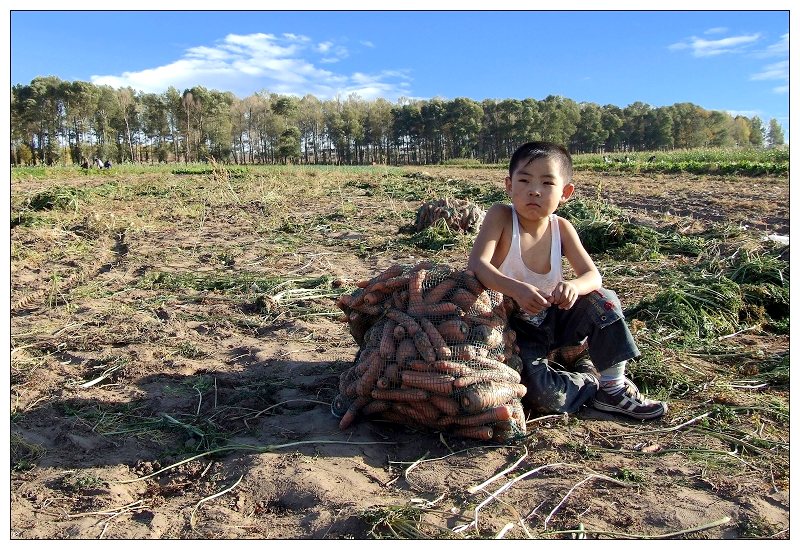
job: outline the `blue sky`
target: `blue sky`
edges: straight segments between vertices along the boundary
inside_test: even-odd
[[[173,86],[181,90],[196,85],[232,92],[241,97],[264,91],[302,95],[310,93],[322,99],[355,92],[365,99],[383,97],[393,102],[400,98],[537,98],[558,94],[576,101],[625,106],[638,100],[655,107],[687,101],[708,109],[778,120],[789,136],[789,9],[765,11],[722,10],[704,11],[452,11],[365,11],[352,9],[337,11],[23,11],[19,8],[10,12],[11,84],[27,84],[36,76],[54,75],[65,80],[82,80],[160,93]]]

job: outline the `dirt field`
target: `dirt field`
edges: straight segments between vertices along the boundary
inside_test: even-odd
[[[93,173],[54,180],[12,179],[11,280],[11,539],[210,539],[529,538],[789,538],[789,443],[788,386],[760,383],[757,366],[788,353],[790,337],[754,327],[720,341],[728,347],[717,355],[663,347],[640,326],[635,330],[641,350],[661,353],[665,371],[678,373],[691,383],[648,388],[671,402],[669,415],[644,424],[586,409],[572,416],[529,417],[527,439],[512,445],[485,444],[378,422],[359,422],[343,433],[329,410],[341,373],[358,350],[333,304],[341,290],[332,281],[368,278],[395,263],[415,263],[425,258],[463,268],[470,242],[464,238],[440,251],[419,248],[400,229],[412,222],[421,201],[464,186],[499,189],[503,171],[445,168],[278,169],[251,176]],[[747,225],[754,234],[789,234],[789,188],[787,179],[577,174],[579,197],[599,197],[621,206],[637,221],[697,232],[717,224]],[[606,282],[628,306],[659,289],[659,274],[681,259],[646,262],[625,268],[599,258]],[[23,203],[49,190],[55,207],[23,210]]]

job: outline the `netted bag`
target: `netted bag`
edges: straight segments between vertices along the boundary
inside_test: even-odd
[[[417,210],[414,229],[419,232],[433,225],[439,220],[443,220],[451,231],[474,232],[478,230],[485,215],[484,211],[478,206],[468,201],[452,198],[446,198],[424,203]]]
[[[515,331],[508,327],[508,319],[514,306],[513,300],[482,286],[472,272],[455,270],[448,266],[423,262],[412,267],[396,265],[370,280],[361,282],[355,292],[340,297],[338,305],[345,313],[350,330],[360,349],[353,366],[340,375],[339,393],[331,410],[341,418],[340,428],[346,429],[358,418],[377,418],[483,440],[504,441],[525,434],[525,419],[520,399],[527,389],[520,382],[520,363]]]

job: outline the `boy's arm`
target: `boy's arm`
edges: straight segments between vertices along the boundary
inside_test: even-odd
[[[504,229],[509,222],[510,214],[507,206],[500,204],[495,204],[490,208],[485,217],[475,241],[468,260],[467,268],[473,271],[484,286],[511,297],[516,301],[522,310],[534,315],[550,305],[548,299],[541,294],[537,288],[531,285],[511,278],[501,273],[492,262]]]
[[[602,278],[592,259],[582,244],[576,230],[568,220],[558,217],[562,246],[562,253],[567,259],[576,275],[575,279],[565,281],[556,288],[553,293],[553,304],[568,310],[574,303],[577,298],[600,288],[602,284]]]

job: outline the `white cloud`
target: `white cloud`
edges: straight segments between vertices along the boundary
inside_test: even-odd
[[[329,42],[325,43],[319,45],[325,45],[324,49],[318,49],[322,53],[330,54],[320,60],[320,62],[325,64],[336,63],[350,56],[348,49],[340,45],[334,45]]]
[[[721,34],[726,32],[729,30],[725,27],[716,27],[708,29],[703,33],[708,35],[711,34]]]
[[[676,43],[669,46],[669,50],[676,50],[691,49],[694,57],[706,57],[729,53],[739,53],[745,51],[746,47],[754,43],[759,40],[761,36],[758,32],[754,34],[735,36],[714,40],[708,40],[697,37],[692,37],[686,41]]]
[[[779,57],[788,56],[789,52],[789,34],[787,33],[780,37],[779,41],[771,44],[762,50],[754,52],[754,56],[758,58]]]
[[[751,75],[750,80],[775,80],[788,78],[789,62],[787,60],[782,61],[765,66],[762,72]]]
[[[750,80],[760,81],[761,80],[776,80],[783,81],[783,84],[776,86],[772,88],[773,93],[780,94],[786,94],[789,90],[789,60],[784,60],[765,66],[761,72],[751,75]]]
[[[291,33],[277,35],[262,33],[244,35],[230,34],[213,45],[200,45],[186,49],[182,58],[164,65],[139,71],[130,71],[117,75],[91,75],[91,81],[99,85],[109,85],[116,88],[129,86],[137,90],[150,93],[161,93],[171,86],[181,90],[198,85],[222,91],[230,91],[242,97],[264,90],[285,94],[299,95],[312,94],[322,99],[355,93],[368,100],[380,97],[395,99],[409,93],[410,77],[406,72],[386,70],[373,74],[358,71],[348,74],[323,69],[315,64],[327,64],[339,62],[349,57],[350,53],[346,47],[331,41],[314,43],[310,37]]]

